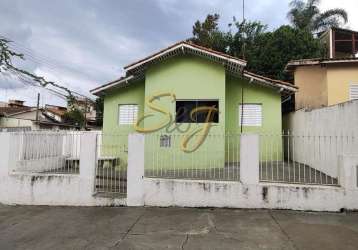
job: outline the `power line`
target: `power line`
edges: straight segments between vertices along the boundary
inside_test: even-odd
[[[32,53],[32,51],[24,46],[23,46],[7,37],[2,35],[0,35],[0,37],[7,40],[11,42],[10,45],[13,45],[15,46],[11,46],[17,48],[15,49],[25,50],[27,51],[27,54],[23,53],[29,60],[38,64],[41,64],[47,67],[49,71],[50,71],[56,74],[55,75],[55,76],[60,78],[63,79],[63,78],[59,76],[61,75],[53,65],[57,66],[56,65],[44,58],[40,59],[39,56],[34,56]],[[91,101],[93,100],[87,96],[76,91],[70,90],[73,93],[77,95],[85,98]],[[58,66],[66,69],[70,69],[68,67]],[[59,73],[58,76],[56,73]],[[71,70],[72,69],[68,70],[71,71]],[[66,84],[67,86],[69,85],[67,84]],[[18,44],[16,45],[13,44]]]
[[[64,94],[52,89],[48,88],[44,88],[41,86],[35,83],[32,79],[28,79],[23,75],[16,71],[10,69],[12,73],[16,76],[19,81],[19,82],[28,87],[34,87],[44,89],[54,95],[64,100],[67,100],[67,96]]]
[[[26,51],[27,53],[26,55],[31,57],[38,62],[54,69],[56,69],[56,67],[62,68],[66,68],[69,72],[70,71],[83,74],[82,72],[75,70],[72,68],[67,67],[67,65],[66,64],[62,64],[58,62],[53,61],[53,59],[49,59],[43,56],[39,53],[35,56],[33,53],[32,49],[25,46],[18,42],[14,41],[10,38],[3,35],[0,35],[0,37],[10,41],[10,47],[14,47],[15,49],[22,50]]]

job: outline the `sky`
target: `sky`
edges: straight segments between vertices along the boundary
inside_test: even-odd
[[[33,0],[0,0],[0,36],[12,39],[11,48],[24,54],[26,61],[14,60],[16,65],[45,78],[67,87],[79,93],[90,96],[89,90],[118,78],[123,75],[123,66],[135,61],[176,42],[191,37],[192,33],[192,26],[196,20],[204,20],[208,13],[220,13],[220,25],[224,29],[234,16],[238,19],[242,19],[242,0],[82,0],[55,0],[51,1]],[[37,93],[41,94],[41,104],[65,105],[65,101],[53,94],[41,88],[31,87],[21,82],[13,75],[0,73],[0,101],[6,101],[10,99],[17,99],[24,100],[26,105],[35,105]],[[271,30],[288,23],[287,14],[289,6],[289,0],[245,0],[245,17],[250,20],[258,20],[268,25]],[[322,0],[320,6],[322,10],[339,7],[347,10],[349,17],[349,23],[344,27],[358,30],[358,16],[353,11],[358,10],[358,0]]]

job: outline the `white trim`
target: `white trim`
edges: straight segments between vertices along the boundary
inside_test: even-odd
[[[358,62],[358,58],[351,58],[353,59],[339,60],[325,60],[320,63],[324,64],[339,63],[353,63]]]
[[[197,51],[216,57],[244,67],[245,65],[246,67],[246,62],[227,57],[205,50],[197,48],[188,44],[182,43],[179,44],[158,54],[150,57],[147,59],[132,65],[124,68],[127,72],[146,63],[156,59],[164,55],[181,48],[182,50],[185,48],[191,49]]]
[[[349,100],[357,100],[358,98],[358,83],[350,83],[349,86]]]
[[[96,89],[91,90],[90,93],[95,95],[96,94],[107,89],[117,85],[121,83],[126,82],[133,79],[134,77],[135,76],[131,75],[129,76],[117,81],[115,81],[112,83]]]
[[[273,83],[271,82],[258,77],[256,77],[252,75],[247,73],[243,73],[244,77],[248,78],[253,79],[258,82],[259,82],[272,86],[272,87],[281,88],[291,91],[296,92],[297,90],[296,88],[288,86],[283,84],[277,83]]]
[[[119,126],[124,125],[130,125],[134,124],[137,120],[139,111],[139,105],[137,104],[118,104],[118,123],[117,123]],[[126,108],[126,110],[122,109],[121,111],[121,108]]]
[[[330,28],[329,33],[329,44],[330,54],[329,58],[333,58],[333,43],[332,45],[333,41],[333,33],[332,28]]]
[[[249,127],[262,127],[262,119],[263,121],[262,113],[263,115],[262,108],[262,103],[240,103],[238,107],[238,115],[239,119],[238,122],[238,126]],[[241,116],[242,110],[244,114],[243,119],[242,118],[242,114]],[[251,110],[251,113],[247,113],[250,112]]]

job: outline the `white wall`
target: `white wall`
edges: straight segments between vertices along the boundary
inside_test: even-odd
[[[14,118],[10,118],[2,117],[0,119],[0,127],[29,127],[33,130],[37,130],[38,128],[38,127],[34,122],[30,120],[26,120]]]
[[[329,174],[333,177],[337,177],[338,173],[338,156],[344,154],[358,154],[358,100],[355,100],[323,108],[315,109],[310,111],[302,109],[288,114],[284,116],[283,121],[285,130],[289,130],[295,141],[293,150],[292,139],[290,149],[292,154],[291,159],[293,158],[297,161],[308,165]]]
[[[58,174],[11,174],[10,170],[15,161],[11,156],[10,144],[11,138],[11,133],[0,133],[0,203],[9,204],[43,205],[100,206],[124,205],[139,206],[165,206],[259,208],[307,210],[320,211],[338,211],[342,208],[349,209],[358,209],[358,192],[357,177],[358,155],[340,155],[339,160],[339,175],[341,186],[296,185],[292,184],[260,183],[257,178],[253,178],[249,175],[242,175],[240,181],[202,181],[148,178],[144,177],[144,135],[131,135],[129,145],[128,195],[127,199],[101,198],[94,195],[95,167],[97,159],[97,150],[96,145],[97,135],[93,133],[85,133],[81,136],[80,175]],[[259,163],[257,150],[243,152],[242,157],[249,157],[241,161],[243,170],[249,168],[250,173],[258,175]],[[257,136],[248,136],[242,135],[242,142],[246,141],[247,149],[255,145],[258,147]]]
[[[98,197],[94,195],[95,165],[97,160],[96,147],[96,143],[97,137],[96,133],[89,132],[81,134],[80,169],[80,174],[76,175],[67,174],[11,173],[16,159],[12,157],[10,145],[12,133],[0,133],[0,203],[7,204],[44,205],[59,205],[82,206],[111,206],[126,205],[126,199]]]
[[[358,209],[358,197],[357,174],[358,156],[346,155],[342,155],[337,165],[340,170],[339,181],[343,186],[296,185],[294,184],[260,183],[258,177],[254,178],[248,174],[240,175],[240,182],[234,181],[214,181],[186,180],[155,178],[149,178],[143,177],[144,162],[143,153],[137,153],[144,149],[144,135],[138,135],[129,137],[135,142],[129,144],[129,163],[128,167],[132,173],[128,175],[128,192],[127,201],[128,205],[139,206],[170,206],[193,207],[217,207],[250,208],[288,209],[301,210],[324,211],[338,211],[343,208],[346,209]],[[241,144],[244,149],[241,155],[241,160],[240,173],[247,172],[258,175],[259,171],[258,138],[254,135],[241,135]],[[249,151],[249,149],[255,147],[258,149]],[[136,151],[136,147],[143,147]]]
[[[284,129],[288,129],[293,132],[298,133],[307,133],[319,135],[358,135],[358,130],[357,126],[358,122],[358,100],[357,100],[347,102],[327,107],[311,110],[312,111],[302,109],[295,112],[291,112],[283,117]]]
[[[241,208],[258,208],[281,209],[306,210],[315,211],[339,211],[341,208],[354,209],[358,208],[358,200],[357,198],[358,190],[346,195],[343,188],[335,187],[292,185],[270,184],[247,185],[237,182],[194,181],[186,180],[154,179],[144,178],[144,188],[145,192],[144,199],[144,205],[149,206],[170,206],[193,207],[218,207]]]
[[[286,209],[316,211],[339,211],[342,209],[354,210],[358,209],[357,167],[358,163],[358,157],[347,156],[342,158],[341,165],[341,169],[345,169],[340,177],[340,181],[344,184],[340,187],[328,186],[267,183],[247,184],[241,182],[209,181],[180,180],[166,179],[144,178],[143,183],[143,205],[148,206],[169,206],[192,207],[216,207],[249,208]]]
[[[125,205],[125,199],[104,198],[102,197],[93,196],[93,193],[88,191],[89,186],[88,181],[77,175],[55,175],[33,174],[12,174],[12,175],[0,177],[0,203],[11,205],[19,204],[26,205],[53,205],[76,206],[114,206]]]

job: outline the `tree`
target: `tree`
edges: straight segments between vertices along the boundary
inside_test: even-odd
[[[343,24],[347,23],[348,19],[348,13],[343,9],[339,8],[331,9],[321,13],[318,7],[320,0],[308,0],[305,2],[302,0],[294,0],[289,3],[291,8],[287,15],[291,22],[293,26],[299,29],[303,29],[312,32],[318,32],[326,29],[330,27],[339,27]]]
[[[104,98],[102,97],[98,97],[95,102],[96,118],[96,123],[98,126],[102,126],[103,124],[103,118],[104,102]]]
[[[48,81],[44,78],[31,73],[23,69],[20,69],[14,66],[12,62],[13,58],[18,58],[23,60],[25,59],[23,54],[13,51],[8,45],[11,41],[0,37],[0,73],[3,71],[8,71],[11,73],[29,78],[43,87],[47,87],[48,85],[52,85],[53,87],[58,88],[64,90],[68,95],[66,97],[70,99],[74,97],[73,96],[72,92],[67,88],[59,85],[54,82],[50,81]]]
[[[220,31],[218,25],[218,21],[220,17],[218,14],[208,14],[204,22],[196,21],[193,27],[193,38],[189,39],[196,44],[218,51],[223,52],[227,52],[228,44],[227,33]]]
[[[206,34],[215,32],[219,34],[226,34],[221,36],[222,44],[225,44],[225,50],[219,50],[236,57],[244,57],[247,62],[247,69],[255,73],[274,78],[284,80],[291,80],[289,75],[284,72],[284,67],[290,60],[308,58],[322,57],[324,53],[324,49],[318,40],[313,37],[312,33],[304,29],[302,30],[286,25],[279,28],[271,32],[266,32],[267,26],[258,21],[248,21],[238,22],[233,17],[233,23],[229,23],[229,31],[220,31],[218,27],[219,15],[208,15],[206,19],[202,24],[198,20],[193,28],[198,27],[212,27],[208,29],[201,29],[200,34]],[[192,39],[198,44],[211,48],[217,47],[216,40],[208,39],[209,35],[198,35]],[[193,33],[198,34],[196,29]]]
[[[258,21],[253,21],[253,22],[245,20],[241,22],[237,22],[235,17],[233,17],[233,22],[228,25],[231,28],[233,25],[236,29],[234,32],[230,30],[227,36],[229,40],[228,45],[228,53],[233,56],[237,57],[241,57],[246,60],[247,55],[255,45],[257,38],[265,32],[267,28],[267,26]]]
[[[233,22],[228,24],[229,30],[227,31],[221,31],[218,24],[220,16],[217,14],[208,14],[204,22],[196,21],[193,27],[193,33],[194,37],[190,39],[194,43],[211,49],[229,54],[233,56],[240,57],[245,57],[244,52],[244,47],[245,45],[245,50],[251,46],[254,42],[255,38],[266,30],[267,26],[258,21],[253,22],[249,21],[238,22],[234,16],[233,18]]]
[[[247,52],[248,62],[247,69],[259,74],[278,79],[285,80],[291,80],[290,75],[284,72],[285,65],[291,60],[309,58],[315,58],[322,57],[324,53],[324,47],[311,33],[305,30],[299,30],[287,25],[280,27],[274,31],[260,34],[256,39],[254,43]]]
[[[22,79],[26,78],[28,83],[36,83],[42,87],[46,88],[49,84],[50,85],[56,88],[64,90],[67,94],[66,97],[67,101],[70,105],[70,110],[64,114],[64,120],[69,123],[74,124],[80,127],[84,127],[85,121],[84,114],[77,108],[73,104],[76,98],[68,88],[62,86],[55,83],[56,82],[49,81],[42,77],[29,72],[23,69],[18,68],[14,66],[12,62],[14,58],[18,58],[23,60],[25,59],[23,54],[13,51],[9,46],[10,41],[4,38],[0,38],[0,73],[6,71],[18,76]]]
[[[71,109],[65,113],[63,117],[64,121],[65,122],[70,124],[74,124],[74,125],[79,127],[82,128],[85,126],[85,118],[82,112],[77,108],[73,108]]]

